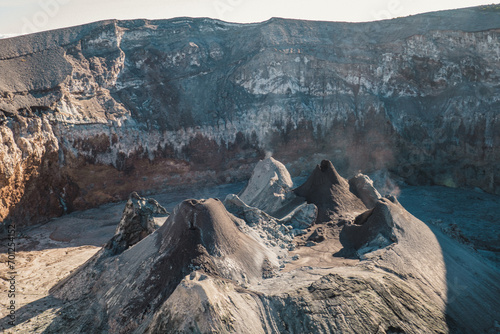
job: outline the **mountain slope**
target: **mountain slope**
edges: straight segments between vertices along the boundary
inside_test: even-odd
[[[498,167],[500,140],[498,81],[500,76],[499,29],[498,13],[488,6],[418,15],[386,21],[356,24],[275,19],[255,24],[234,24],[208,19],[181,18],[169,20],[104,21],[82,26],[0,40],[0,195],[0,215],[3,220],[28,224],[66,213],[125,198],[133,191],[157,190],[188,183],[219,183],[243,179],[250,176],[251,166],[270,152],[288,166],[292,176],[314,167],[314,160],[333,159],[339,171],[347,175],[384,168],[414,184],[433,183],[450,186],[478,187],[492,193],[499,193]]]

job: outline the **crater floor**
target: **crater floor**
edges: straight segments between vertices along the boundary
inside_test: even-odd
[[[49,295],[48,291],[60,280],[91,258],[113,235],[122,213],[125,202],[118,202],[93,209],[74,213],[55,219],[44,225],[38,225],[18,231],[16,261],[17,279],[17,326],[13,328],[6,327],[6,310],[8,283],[6,274],[2,274],[0,282],[1,307],[0,311],[1,329],[8,333],[42,333],[51,323],[61,309],[63,302]],[[498,267],[500,260],[500,196],[491,195],[478,191],[431,186],[418,187],[403,186],[398,199],[407,210],[432,228],[437,228],[464,244],[469,245],[471,251],[479,253],[487,264]],[[328,273],[328,268],[339,267],[346,271],[359,260],[340,258],[331,256],[342,247],[331,243],[319,243],[309,247],[300,247],[290,253],[291,256],[298,255],[298,259],[287,264],[277,277],[264,280],[251,288],[262,293],[271,292],[296,282],[307,285]],[[223,200],[227,194],[237,193],[245,187],[244,182],[200,189],[186,189],[179,191],[167,192],[151,196],[170,211],[185,198],[217,197]],[[2,240],[0,248],[0,262],[4,263],[6,259],[6,240]],[[162,225],[164,218],[156,218],[158,224]],[[314,233],[314,228],[303,239]],[[296,275],[301,275],[300,280],[294,279]],[[327,233],[336,233],[332,230]]]

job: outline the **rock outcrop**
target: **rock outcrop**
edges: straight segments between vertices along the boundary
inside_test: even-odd
[[[255,24],[236,24],[207,19],[180,18],[169,20],[105,21],[82,26],[0,40],[0,195],[0,219],[21,225],[34,223],[74,210],[86,209],[107,202],[125,199],[132,191],[161,190],[168,186],[203,182],[220,183],[248,178],[255,163],[269,152],[289,166],[292,175],[308,170],[320,159],[332,159],[345,176],[384,168],[414,184],[432,183],[455,187],[476,187],[499,194],[499,159],[500,135],[498,80],[500,73],[498,13],[493,5],[419,15],[386,21],[363,23],[315,22],[277,19]]]
[[[274,215],[278,212],[289,202],[293,201],[294,195],[292,191],[293,183],[290,174],[283,164],[270,157],[258,162],[246,187],[238,197],[248,205],[262,210],[271,215]]]
[[[130,195],[130,196],[127,202],[120,222],[118,226],[114,237],[106,244],[105,248],[109,250],[112,255],[119,254],[140,241],[153,232],[159,227],[155,225],[154,216],[156,214],[168,215],[168,211],[155,200],[151,198],[147,199],[141,197],[135,192]]]
[[[309,228],[316,221],[318,210],[314,204],[306,203],[305,199],[295,195],[293,191],[293,183],[287,168],[280,162],[270,157],[258,162],[246,187],[240,192],[240,196],[233,194],[227,195],[224,204],[229,212],[242,219],[260,235],[266,239],[265,244],[269,247],[278,247],[278,249],[292,250],[296,247],[292,241],[294,236],[305,233],[305,229]]]
[[[367,175],[358,174],[349,180],[350,191],[358,197],[365,205],[369,209],[373,208],[381,197],[381,196],[377,189],[374,187],[373,182]]]
[[[358,256],[361,256],[365,253],[371,252],[388,246],[393,243],[397,242],[397,238],[394,232],[395,227],[392,216],[389,210],[388,205],[389,199],[384,198],[377,203],[374,208],[364,213],[357,217],[354,224],[345,225],[340,236],[340,241],[344,244],[347,249],[351,248],[356,251]]]

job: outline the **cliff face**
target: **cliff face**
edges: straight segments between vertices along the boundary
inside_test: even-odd
[[[19,224],[32,223],[76,209],[83,209],[114,200],[126,198],[131,191],[157,191],[168,185],[199,182],[225,182],[248,177],[254,164],[268,152],[285,163],[293,175],[312,168],[318,159],[331,158],[342,173],[367,172],[385,168],[415,184],[435,183],[451,186],[478,187],[499,195],[500,123],[500,24],[498,12],[487,7],[433,13],[381,22],[350,24],[273,19],[259,24],[233,24],[207,19],[182,18],[162,21],[106,21],[83,26],[0,40],[0,156],[0,218],[16,220]]]

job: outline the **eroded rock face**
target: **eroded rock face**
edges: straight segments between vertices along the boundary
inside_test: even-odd
[[[276,246],[282,249],[291,250],[295,248],[295,244],[292,243],[293,237],[299,234],[304,234],[305,229],[313,225],[316,220],[318,211],[316,205],[306,202],[304,198],[296,196],[292,190],[293,184],[288,171],[282,163],[272,158],[266,158],[257,164],[246,187],[240,192],[240,196],[233,194],[227,195],[224,204],[228,211],[243,220],[260,234],[266,236],[265,244],[270,247]]]
[[[289,173],[285,166],[280,162],[271,157],[259,162],[255,167],[246,187],[241,191],[240,195],[231,194],[226,197],[225,204],[229,211],[245,219],[248,223],[253,225],[258,224],[262,221],[267,221],[272,220],[277,221],[281,224],[289,225],[298,230],[306,228],[310,226],[315,222],[318,210],[314,204],[306,203],[304,198],[298,197],[293,190],[293,183]]]
[[[143,239],[148,235],[152,233],[156,230],[157,226],[155,225],[154,216],[156,214],[168,215],[168,211],[155,200],[151,198],[147,199],[141,197],[135,192],[130,195],[124,210],[122,217],[118,226],[114,237],[106,244],[105,248],[109,250],[112,255],[119,254]]]
[[[389,200],[384,198],[377,203],[374,208],[364,213],[357,217],[354,224],[345,225],[340,235],[340,240],[346,248],[351,248],[357,252],[358,256],[362,256],[362,254],[386,247],[395,242],[397,242],[397,238],[394,232],[395,227],[391,213],[388,206]]]
[[[167,186],[200,182],[220,183],[248,178],[254,164],[268,152],[289,166],[292,175],[311,169],[318,159],[333,159],[338,169],[345,175],[385,168],[415,184],[433,183],[450,186],[478,187],[491,193],[499,193],[499,165],[500,129],[497,82],[500,75],[498,13],[491,9],[470,8],[415,16],[388,21],[353,24],[274,19],[258,24],[230,24],[214,20],[182,18],[162,21],[104,21],[83,26],[0,40],[0,124],[4,157],[0,163],[0,217],[22,224],[32,223],[76,209],[90,208],[106,202],[124,199],[133,191],[160,190]]]
[[[294,226],[291,220],[280,220],[268,214],[257,208],[246,205],[239,197],[233,194],[229,194],[225,199],[224,204],[228,211],[245,221],[249,226],[258,231],[266,239],[265,244],[270,247],[275,246],[286,250],[295,248],[292,243],[293,237],[297,234],[303,233],[303,229],[309,227],[314,221],[316,216],[308,217],[302,220]]]
[[[50,216],[61,215],[72,210],[72,203],[76,196],[78,190],[72,181],[59,177],[58,152],[60,148],[58,140],[54,134],[50,123],[47,119],[16,117],[15,122],[11,123],[11,127],[0,125],[0,195],[0,221],[8,218],[6,223],[11,222],[22,225],[27,222],[32,222]]]

